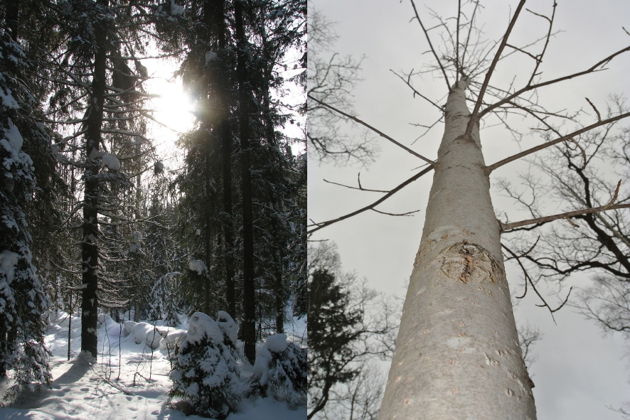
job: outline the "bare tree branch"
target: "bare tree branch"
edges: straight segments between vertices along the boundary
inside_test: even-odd
[[[413,72],[413,68],[409,74],[406,80],[403,76],[394,71],[395,70],[390,69],[390,73],[391,72],[403,81],[413,92],[413,96],[419,96],[425,100],[438,109],[441,113],[444,112],[444,107],[439,105],[438,104],[421,93],[412,85],[410,80]]]
[[[538,296],[542,303],[536,305],[539,307],[546,307],[549,311],[552,318],[555,324],[554,313],[561,309],[567,303],[573,288],[571,286],[564,300],[556,307],[552,308],[537,288],[535,283],[525,268],[520,261],[521,256],[519,256],[514,252],[502,243],[503,250],[504,248],[517,262],[520,266],[524,274],[526,280],[526,284],[528,281],[537,296]],[[523,293],[522,297],[526,296]]]
[[[401,148],[411,154],[432,165],[436,162],[427,158],[414,151],[396,140],[390,136],[384,133],[371,125],[356,117],[345,112],[314,97],[309,94],[308,97],[312,100],[321,105],[351,120],[367,128]]]
[[[520,0],[518,5],[505,33],[497,50],[490,66],[488,70],[486,71],[484,80],[477,98],[476,103],[470,117],[466,130],[466,136],[470,135],[472,129],[476,121],[482,116],[478,114],[483,101],[483,98],[486,90],[503,50],[507,43],[510,34],[526,1],[527,0]]]
[[[486,114],[496,108],[510,101],[524,93],[542,87],[550,85],[588,74],[598,71],[603,65],[607,64],[620,54],[630,51],[630,46],[628,46],[611,54],[605,58],[599,61],[587,69],[585,70],[542,82],[534,84],[529,83],[524,87],[494,104],[489,106],[480,112],[478,117],[481,118]]]
[[[456,25],[456,34],[455,51],[455,55],[456,85],[459,80],[459,75],[461,70],[460,66],[459,55],[459,43],[460,27],[461,5],[461,0],[458,0],[458,5]]]
[[[610,201],[604,205],[600,206],[566,212],[553,215],[510,223],[501,223],[501,227],[503,232],[511,230],[515,228],[532,224],[541,224],[560,219],[566,219],[586,214],[598,213],[604,211],[625,208],[630,208],[630,204],[614,204],[617,199],[620,186],[622,185],[620,180]]]
[[[495,169],[513,161],[546,148],[562,142],[567,141],[578,135],[582,134],[600,126],[614,122],[630,116],[630,111],[604,120],[601,120],[588,126],[584,127],[569,134],[531,148],[525,150],[488,166],[487,169],[490,172],[494,171]]]
[[[377,213],[385,215],[398,217],[403,216],[409,216],[414,214],[420,211],[419,209],[405,212],[396,212],[398,213],[388,212],[382,211],[375,208],[370,209]]]
[[[366,192],[387,193],[390,191],[388,190],[384,190],[374,189],[364,188],[361,183],[360,180],[360,173],[358,173],[357,176],[357,187],[324,179],[322,180],[325,182],[330,184],[339,186],[350,189],[362,191]]]
[[[449,81],[444,67],[441,62],[437,53],[432,43],[427,30],[424,25],[420,17],[414,0],[409,0],[412,6],[415,14],[415,16],[421,27],[424,33],[432,53],[439,66],[442,73],[447,86],[449,92],[452,89]]]
[[[554,0],[552,13],[550,18],[544,15],[534,12],[528,8],[527,11],[548,21],[549,25],[548,31],[546,35],[545,42],[542,49],[541,53],[537,57],[536,64],[532,72],[529,80],[528,85],[532,83],[533,79],[535,78],[538,73],[538,70],[543,60],[543,58],[549,44],[550,39],[552,35],[553,21],[554,23],[556,9],[557,5],[556,1]]]
[[[310,235],[317,231],[333,224],[369,210],[373,209],[378,205],[386,200],[411,183],[432,170],[435,166],[431,165],[406,180],[402,183],[390,190],[387,194],[370,204],[340,217],[322,222],[313,222],[309,227],[313,228],[307,232]]]
[[[585,97],[586,100],[593,109],[597,115],[598,121],[601,121],[601,115],[598,109],[597,108],[591,101],[588,97]]]
[[[471,35],[474,22],[476,13],[479,6],[479,0],[476,0],[474,8],[470,19],[468,31],[465,43],[463,47],[462,56],[460,62],[461,70],[463,71],[464,66],[466,62],[465,59],[469,44],[470,40],[470,35]]]

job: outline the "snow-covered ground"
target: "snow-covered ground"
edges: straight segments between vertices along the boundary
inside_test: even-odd
[[[107,318],[99,328],[99,356],[96,364],[91,364],[77,357],[80,350],[80,319],[73,316],[71,332],[71,360],[67,362],[68,328],[68,317],[63,315],[49,328],[45,343],[52,352],[51,363],[53,381],[51,389],[44,388],[34,392],[24,393],[11,408],[0,408],[0,419],[33,419],[37,420],[64,419],[98,420],[105,419],[203,419],[197,416],[185,416],[182,412],[169,407],[168,393],[171,387],[171,381],[168,376],[171,368],[166,349],[151,350],[144,342],[136,344],[137,337],[133,333],[123,337],[120,325]],[[261,398],[254,401],[243,402],[238,413],[232,413],[227,420],[294,420],[306,418],[306,408],[291,410],[286,404],[269,398]],[[299,319],[294,325],[296,335],[302,335],[301,323]]]

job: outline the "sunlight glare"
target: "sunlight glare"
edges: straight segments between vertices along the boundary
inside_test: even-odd
[[[192,129],[195,122],[193,101],[183,87],[181,79],[172,77],[172,69],[163,62],[161,66],[155,66],[154,70],[153,79],[149,81],[148,92],[154,97],[149,101],[148,106],[152,111],[152,117],[155,121],[149,121],[148,130],[159,155],[167,166],[175,167],[182,156],[182,151],[178,148],[176,143],[182,134]]]
[[[170,81],[162,79],[155,81],[154,91],[158,96],[151,100],[151,107],[154,111],[153,116],[157,121],[172,130],[181,133],[191,129],[195,119],[193,113],[193,103],[189,96],[185,91],[180,80]]]

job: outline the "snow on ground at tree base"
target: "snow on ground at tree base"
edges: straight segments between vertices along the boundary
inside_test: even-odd
[[[112,419],[154,419],[191,420],[207,418],[192,415],[187,417],[180,411],[169,408],[168,395],[171,385],[169,377],[170,367],[167,348],[151,350],[145,341],[136,345],[134,334],[123,336],[125,330],[108,317],[103,317],[98,332],[99,356],[96,364],[91,365],[77,357],[80,351],[80,317],[72,317],[71,332],[72,360],[67,362],[68,318],[64,313],[49,329],[45,341],[52,353],[51,362],[53,382],[51,388],[24,394],[14,406],[0,409],[0,419],[29,419],[38,420],[61,419],[91,420]],[[293,411],[284,403],[268,398],[242,402],[239,413],[232,413],[226,420],[301,420],[306,418],[305,407]],[[181,333],[181,329],[170,328],[177,333]],[[118,350],[120,344],[120,366]]]

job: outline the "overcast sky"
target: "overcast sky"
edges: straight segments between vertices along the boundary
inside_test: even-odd
[[[309,0],[309,14],[317,10],[334,22],[338,39],[334,46],[334,51],[364,58],[360,80],[354,92],[354,114],[408,145],[418,136],[420,130],[409,123],[429,123],[438,117],[437,111],[411,95],[411,91],[390,72],[424,68],[431,63],[425,40],[416,23],[409,23],[413,12],[408,1],[388,0]],[[531,370],[539,419],[568,420],[617,419],[621,416],[608,407],[617,407],[630,400],[630,364],[627,356],[628,344],[619,337],[604,335],[599,327],[567,307],[556,315],[556,326],[546,311],[536,307],[537,300],[531,297],[519,303],[516,309],[517,323],[541,330],[543,338],[534,349],[536,359]],[[366,213],[320,231],[315,239],[331,239],[337,243],[344,269],[366,278],[369,286],[383,292],[403,296],[419,243],[431,175],[416,182],[379,208],[386,211],[399,212],[420,209],[414,217],[390,217],[373,213]],[[630,2],[623,0],[593,1],[583,0],[559,1],[555,28],[561,31],[552,39],[543,68],[545,78],[581,70],[614,51],[628,45],[630,39],[620,27],[629,26]],[[388,189],[409,177],[418,166],[417,159],[375,138],[374,143],[379,152],[374,163],[365,167],[345,163],[338,165],[320,164],[311,153],[309,161],[309,218],[319,221],[338,216],[372,201],[377,197],[364,192],[357,192],[323,183],[322,178],[352,184],[360,171],[364,187]],[[611,93],[621,93],[630,98],[630,57],[623,57],[609,65],[609,70],[544,92],[540,100],[550,108],[578,109],[585,106],[584,97],[603,105]],[[482,140],[486,162],[490,163],[541,140],[530,135],[519,146],[499,127],[482,131]],[[480,20],[489,39],[496,39],[505,31],[510,14],[518,1],[487,1]],[[545,30],[542,20],[527,16],[515,29],[514,40],[531,40],[543,35]],[[446,85],[436,76],[426,75],[416,86],[440,103],[445,103]],[[436,155],[443,128],[438,127],[411,147],[432,159]],[[417,0],[420,11],[430,21],[426,4],[438,13],[452,15],[457,6],[456,0],[424,2]],[[507,212],[512,220],[520,219],[512,203],[493,189],[493,199],[498,215]],[[503,166],[492,179],[512,178],[528,168],[523,163]],[[513,62],[497,72],[497,84],[507,81],[521,68],[521,62]],[[519,272],[508,268],[508,276],[513,292],[520,292],[521,278]],[[549,12],[552,1],[529,1],[526,6],[538,12]],[[586,286],[586,279],[575,279],[575,285]],[[555,285],[549,285],[549,294],[557,289]],[[549,202],[550,211],[558,204]],[[552,294],[549,300],[560,299]]]

